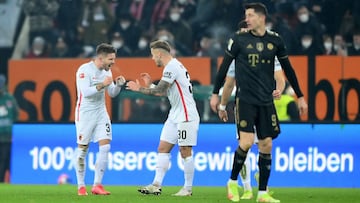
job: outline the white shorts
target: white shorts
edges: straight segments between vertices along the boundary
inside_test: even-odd
[[[97,142],[101,140],[107,139],[112,140],[112,135],[111,122],[109,117],[106,111],[94,115],[94,113],[92,112],[85,112],[81,113],[81,118],[86,118],[75,122],[77,139],[77,143],[83,145],[88,145],[91,141],[93,142]]]
[[[177,144],[180,146],[196,146],[197,144],[197,140],[199,125],[199,120],[192,121],[180,123],[174,123],[168,119],[167,119],[163,126],[160,138],[160,140],[165,141],[172,144]]]

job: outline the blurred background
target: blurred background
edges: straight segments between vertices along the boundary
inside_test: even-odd
[[[337,145],[336,140],[345,135],[351,134],[351,139],[358,140],[354,132],[359,132],[360,108],[360,1],[353,0],[203,0],[0,0],[0,73],[5,76],[4,88],[15,98],[19,107],[19,114],[14,126],[14,155],[12,159],[15,172],[13,179],[19,183],[26,182],[18,169],[28,162],[29,173],[38,170],[45,171],[52,170],[55,182],[58,175],[70,173],[65,164],[57,168],[51,160],[46,160],[47,152],[54,156],[54,160],[69,161],[69,154],[75,141],[61,144],[60,151],[63,157],[57,157],[56,142],[58,138],[73,140],[75,132],[73,125],[76,99],[75,72],[78,66],[94,57],[96,45],[102,42],[112,44],[117,50],[117,60],[112,70],[114,76],[123,75],[129,80],[138,79],[141,72],[149,72],[156,83],[161,77],[162,69],[155,66],[150,57],[149,43],[156,39],[168,40],[173,48],[173,55],[181,60],[189,70],[194,88],[194,95],[201,118],[203,136],[214,134],[213,126],[221,133],[221,125],[227,126],[227,132],[232,132],[234,126],[221,124],[216,114],[211,111],[209,105],[213,82],[222,59],[228,37],[238,29],[238,24],[244,17],[243,3],[260,2],[267,6],[269,13],[266,25],[268,29],[279,33],[287,46],[289,57],[296,72],[302,89],[309,105],[309,114],[301,117],[287,117],[283,119],[286,137],[284,147],[298,140],[288,139],[299,128],[304,128],[307,133],[303,139],[309,140],[316,139],[314,146],[308,143],[295,147],[295,151],[302,152],[311,157],[321,154],[339,153],[339,167],[346,167],[332,172],[332,167],[328,168],[329,180],[333,180],[332,175],[336,174],[339,180],[355,180],[354,172],[358,166],[357,159],[341,159],[341,154],[355,153],[355,141],[343,143],[343,147]],[[121,129],[116,134],[122,135],[121,125],[133,127],[133,124],[139,124],[137,129],[146,128],[149,123],[157,126],[165,121],[170,106],[166,98],[146,96],[124,90],[114,99],[107,98],[107,107],[116,128]],[[278,170],[273,173],[283,178],[283,159],[279,158]],[[48,137],[52,135],[52,131],[63,132],[49,144]],[[218,151],[215,141],[207,144],[208,148],[202,150]],[[297,101],[290,86],[284,94],[293,98],[288,101]],[[311,181],[318,172],[308,168],[310,175],[303,179]],[[41,169],[33,167],[40,160],[50,164]],[[319,159],[330,166],[335,157]],[[68,131],[63,131],[52,124],[65,124]],[[219,150],[226,151],[227,143],[235,142],[230,134],[229,141]],[[286,167],[287,175],[294,175],[290,165]],[[350,181],[345,183],[346,187],[360,186]],[[294,145],[290,145],[285,151],[290,156]],[[328,137],[323,135],[334,136],[333,143],[328,142]],[[229,107],[231,121],[233,120],[230,102]],[[136,135],[149,133],[140,130]],[[157,139],[158,131],[151,132]],[[337,130],[327,130],[328,125]],[[276,182],[275,185],[283,186],[285,184]],[[283,151],[279,150],[277,155],[281,156]],[[131,147],[138,147],[135,142]],[[6,181],[10,182],[8,173]],[[18,159],[19,155],[26,160]],[[218,169],[223,172],[228,169]],[[132,171],[141,169],[127,169]],[[40,135],[41,130],[46,131]],[[29,140],[28,136],[35,138]]]

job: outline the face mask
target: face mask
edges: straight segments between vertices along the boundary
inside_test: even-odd
[[[184,4],[188,1],[186,0],[178,0],[178,3],[180,4]]]
[[[174,22],[178,22],[180,18],[180,14],[178,13],[171,13],[170,15],[170,19]]]
[[[112,42],[112,46],[116,49],[118,49],[122,47],[123,46],[123,42],[118,40],[116,40]]]
[[[161,35],[163,36],[159,36],[159,40],[168,41],[169,39],[169,37],[165,35]]]
[[[300,21],[300,22],[305,23],[309,21],[309,15],[307,14],[302,14],[298,16],[298,17]]]
[[[326,50],[331,50],[332,46],[332,43],[330,42],[326,42],[325,41],[324,46]]]
[[[201,40],[200,42],[200,46],[201,48],[205,48],[206,44],[205,40]]]
[[[335,52],[336,51],[341,47],[339,45],[335,44],[333,48],[334,48]]]
[[[34,49],[33,52],[35,56],[37,56],[41,55],[43,51],[40,49]]]
[[[302,46],[306,49],[310,47],[312,43],[312,40],[302,40]]]
[[[141,49],[145,48],[147,46],[148,42],[145,40],[140,40],[138,44],[138,47]]]
[[[130,25],[130,23],[128,22],[121,22],[120,25],[123,30],[126,30]]]

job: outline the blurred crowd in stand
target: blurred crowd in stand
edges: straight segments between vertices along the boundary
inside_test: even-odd
[[[336,55],[351,56],[360,54],[360,1],[352,0],[260,0],[254,1],[246,0],[94,0],[25,0],[23,4],[23,12],[30,18],[29,49],[24,53],[23,58],[51,57],[49,58],[88,57],[92,56],[96,45],[101,42],[107,42],[113,44],[118,50],[118,57],[140,57],[149,56],[148,44],[152,39],[167,39],[174,47],[174,55],[179,56],[198,56],[217,57],[222,55],[224,45],[229,34],[235,31],[240,20],[244,18],[243,13],[243,4],[250,2],[262,2],[267,6],[269,13],[267,25],[268,29],[276,31],[282,35],[287,45],[290,55]]]
[[[318,55],[332,55],[351,56],[360,55],[360,1],[353,0],[231,0],[25,0],[22,6],[24,14],[30,18],[29,49],[23,53],[23,58],[79,58],[92,57],[95,52],[95,46],[101,42],[107,42],[113,45],[117,50],[117,57],[150,57],[149,44],[152,40],[159,39],[167,40],[174,47],[174,56],[195,57],[210,57],[212,61],[212,70],[216,72],[216,62],[218,57],[223,55],[223,51],[227,40],[231,33],[238,29],[238,24],[244,17],[243,3],[261,2],[267,6],[269,12],[267,28],[277,32],[283,37],[290,55],[305,55],[311,57]],[[169,105],[164,103],[158,103],[155,108],[164,109]],[[144,101],[136,100],[133,105],[145,106]]]

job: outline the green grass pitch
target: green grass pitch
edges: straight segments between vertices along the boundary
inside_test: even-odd
[[[0,184],[0,202],[7,203],[79,203],[83,202],[100,203],[166,203],[203,203],[211,203],[230,202],[226,197],[226,187],[193,187],[193,196],[189,197],[175,197],[170,195],[176,193],[181,187],[168,186],[164,186],[162,195],[158,196],[152,195],[143,195],[137,192],[137,186],[106,186],[106,189],[112,192],[110,196],[98,196],[89,194],[88,196],[77,196],[77,189],[75,185],[24,185]],[[270,188],[274,193],[273,197],[280,199],[282,203],[353,203],[360,202],[360,189],[328,188]],[[240,200],[245,203],[256,202],[256,199],[250,200]],[[88,192],[90,192],[90,186],[87,186]]]

